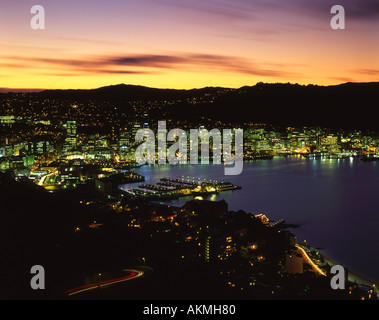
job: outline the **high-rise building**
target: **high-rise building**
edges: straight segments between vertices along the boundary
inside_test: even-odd
[[[66,130],[66,138],[64,143],[63,150],[65,152],[67,152],[75,148],[77,144],[77,128],[76,121],[67,121],[65,126]]]
[[[205,262],[210,262],[221,261],[229,259],[235,250],[235,248],[231,236],[215,235],[209,235],[205,240],[205,244],[204,246],[205,252],[204,258]]]
[[[76,137],[77,133],[77,126],[76,121],[67,121],[66,124],[66,132],[68,137]]]
[[[320,137],[319,144],[321,148],[322,149],[329,152],[339,152],[339,144],[338,140],[339,140],[337,136],[329,135],[325,136]]]
[[[210,262],[211,260],[211,236],[210,236],[206,238],[205,243],[205,260],[206,262]]]
[[[33,155],[25,155],[23,158],[23,163],[25,167],[27,167],[34,166],[35,164],[35,156]]]
[[[119,142],[119,157],[121,161],[125,161],[127,159],[130,147],[130,143],[129,134],[125,132],[123,132],[120,137]]]

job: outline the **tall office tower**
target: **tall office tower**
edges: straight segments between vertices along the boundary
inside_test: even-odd
[[[67,121],[66,124],[66,132],[68,137],[76,137],[77,132],[77,128],[76,121]]]
[[[66,128],[66,138],[64,143],[63,150],[65,152],[69,151],[75,148],[77,144],[77,136],[76,138],[77,132],[77,128],[76,121],[67,121],[65,126]]]

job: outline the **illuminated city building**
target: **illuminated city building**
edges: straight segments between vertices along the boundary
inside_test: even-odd
[[[337,136],[329,135],[325,136],[320,137],[320,139],[319,143],[320,147],[323,151],[334,152],[338,152],[340,151],[339,144],[339,140]]]
[[[76,137],[77,133],[77,126],[76,121],[67,121],[66,124],[66,133],[68,137]]]
[[[204,255],[204,262],[210,262],[223,261],[228,260],[235,251],[235,247],[232,240],[232,236],[227,236],[213,232],[213,234],[208,236],[205,240],[204,249],[205,250]]]
[[[27,155],[23,157],[23,163],[25,167],[30,167],[35,165],[35,156],[33,155]]]
[[[63,153],[66,153],[76,148],[77,144],[77,130],[76,121],[67,121],[65,125],[66,131],[66,136],[65,141],[63,145]]]

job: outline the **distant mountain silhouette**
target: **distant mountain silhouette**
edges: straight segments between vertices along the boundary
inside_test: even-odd
[[[348,83],[330,86],[304,85],[285,83],[258,83],[253,86],[246,86],[236,89],[216,87],[208,87],[190,90],[162,89],[131,85],[120,84],[87,90],[49,90],[27,93],[32,98],[45,98],[63,100],[73,100],[83,102],[91,100],[106,100],[112,102],[149,101],[172,101],[176,102],[166,107],[166,114],[175,120],[198,120],[202,118],[240,123],[248,122],[259,123],[268,123],[284,126],[323,126],[332,128],[351,129],[378,129],[378,119],[376,114],[378,106],[379,82],[369,83]],[[192,98],[206,98],[195,104],[191,103]],[[7,94],[0,94],[1,97]]]
[[[255,86],[242,88],[229,92],[218,98],[211,104],[197,106],[197,111],[193,110],[193,114],[200,114],[205,117],[210,117],[233,122],[262,122],[285,126],[290,125],[294,126],[315,125],[336,128],[379,129],[377,115],[379,88],[379,83],[349,83],[333,86],[320,86],[310,85],[306,86],[290,84],[269,84],[259,83]]]
[[[57,99],[69,99],[82,101],[87,100],[129,101],[147,101],[152,100],[156,101],[169,100],[179,100],[191,97],[201,96],[207,93],[212,94],[221,89],[216,87],[209,87],[198,89],[185,90],[171,89],[161,89],[142,86],[119,84],[94,89],[84,90],[80,89],[76,90],[46,90],[36,93],[30,93],[32,94],[41,97]]]

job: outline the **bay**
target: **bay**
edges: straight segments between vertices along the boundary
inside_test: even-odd
[[[299,156],[289,156],[287,157],[275,157],[271,160],[244,162],[243,172],[236,176],[224,176],[224,165],[169,165],[144,166],[134,170],[146,178],[146,183],[154,184],[164,177],[183,177],[230,182],[243,188],[239,190],[223,192],[207,198],[214,201],[224,199],[233,211],[243,210],[252,214],[263,213],[272,220],[285,219],[286,223],[300,226],[291,230],[296,236],[298,242],[307,242],[313,247],[319,248],[327,257],[375,283],[379,283],[379,179],[379,162],[365,162],[358,159],[309,159]],[[183,198],[165,202],[179,207],[192,198]],[[138,187],[138,183],[119,186],[124,190]]]

